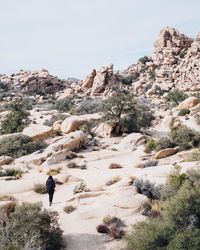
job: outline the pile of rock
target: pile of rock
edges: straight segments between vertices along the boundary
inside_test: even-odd
[[[9,93],[10,95],[14,94],[29,95],[34,95],[55,94],[55,93],[63,90],[67,87],[68,87],[70,81],[66,80],[62,80],[57,77],[50,75],[48,71],[44,69],[43,69],[39,71],[24,71],[22,70],[19,72],[10,76],[4,75],[0,76],[0,81],[3,86],[6,86],[6,89],[10,90]],[[8,91],[5,91],[7,94],[8,96]]]

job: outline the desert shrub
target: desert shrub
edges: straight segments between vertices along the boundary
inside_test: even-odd
[[[116,163],[112,163],[109,165],[109,169],[118,169],[122,168],[121,164]]]
[[[96,227],[98,233],[107,234],[108,234],[109,230],[108,226],[104,225],[105,224],[101,224]]]
[[[153,60],[147,56],[144,56],[140,58],[139,59],[138,61],[143,64],[147,63],[145,62],[150,62]]]
[[[66,205],[63,210],[64,210],[64,212],[69,214],[70,213],[71,213],[76,210],[76,209],[77,208],[72,205]]]
[[[20,169],[10,168],[6,168],[8,169],[3,169],[5,170],[0,171],[0,177],[7,176],[7,177],[11,177],[12,176],[17,178],[15,179],[18,179],[22,177],[23,171]]]
[[[146,160],[142,162],[140,167],[143,168],[151,167],[156,166],[158,165],[158,161],[156,160]]]
[[[49,127],[53,126],[53,125],[56,121],[60,120],[64,121],[68,116],[64,114],[59,113],[61,114],[52,115],[51,119],[49,120],[45,120],[43,124],[47,126],[51,126]]]
[[[145,216],[156,218],[160,216],[161,216],[161,212],[162,208],[161,202],[158,200],[151,200],[153,201],[148,201],[143,204],[141,208],[141,214]]]
[[[21,132],[29,122],[28,115],[29,115],[25,108],[23,103],[21,101],[17,100],[10,104],[10,111],[12,111],[8,114],[6,116],[1,125],[0,133],[3,134],[8,134],[12,133]]]
[[[42,184],[36,184],[35,183],[34,188],[33,190],[37,193],[42,194],[46,194],[47,192],[47,190],[46,185]]]
[[[133,95],[119,92],[116,96],[109,97],[102,102],[102,114],[103,112],[102,121],[117,124],[120,128],[119,132],[125,132],[130,133],[135,131],[136,132],[143,128],[150,126],[153,119],[153,116],[151,112],[148,107],[148,106],[140,104],[135,99]]]
[[[23,103],[25,109],[27,110],[31,110],[35,104],[35,99],[27,97],[26,97],[22,99],[22,103]]]
[[[108,186],[112,185],[120,181],[122,179],[118,176],[115,177],[111,179],[112,180],[107,181],[105,185]]]
[[[200,133],[197,132],[193,130],[188,128],[185,126],[181,126],[175,129],[172,129],[169,136],[170,136],[170,140],[177,145],[181,147],[180,148],[184,150],[192,147],[196,147],[200,145]]]
[[[109,228],[108,235],[114,239],[121,239],[125,234],[124,230],[119,226],[116,224],[114,223],[110,225]]]
[[[180,250],[187,249],[198,250],[200,245],[200,229],[195,229],[193,230],[187,230],[184,232],[177,233],[176,235],[170,243],[168,247],[169,250],[175,250],[173,249]]]
[[[79,165],[75,162],[73,161],[71,161],[67,163],[67,167],[70,168],[79,168]]]
[[[53,107],[55,109],[61,112],[69,112],[72,107],[73,107],[74,103],[74,97],[70,96],[71,97],[67,97],[56,101]]]
[[[155,150],[157,146],[157,144],[156,140],[152,139],[149,139],[147,142],[146,147],[145,145],[145,150],[143,150],[147,153],[151,153],[154,149]]]
[[[119,225],[120,226],[124,226],[124,225],[123,221],[119,218],[114,216],[107,215],[107,216],[103,218],[103,224],[107,225],[108,226],[109,226],[114,223]]]
[[[166,184],[161,190],[161,196],[163,200],[165,200],[170,197],[174,196],[180,188],[184,183],[187,179],[188,181],[188,175],[184,173],[180,173],[180,169],[178,168],[177,168],[168,176]]]
[[[163,210],[161,210],[161,216],[157,218],[148,218],[145,222],[141,222],[135,225],[131,233],[127,238],[129,250],[143,250],[150,249],[148,250],[159,249],[168,249],[172,250],[177,249],[199,249],[200,229],[200,215],[199,211],[200,201],[200,191],[199,187],[200,183],[200,170],[192,170],[192,173],[187,173],[188,178],[186,180],[184,176],[178,177],[184,180],[180,186],[180,181],[178,181],[178,190],[171,196],[167,198],[163,205]]]
[[[85,182],[81,182],[75,186],[73,190],[74,195],[75,194],[83,192],[87,192],[88,190],[87,186]]]
[[[41,205],[37,204],[33,204],[23,203],[25,204],[15,206],[12,212],[11,210],[6,220],[0,223],[0,241],[2,249],[16,250],[21,249],[37,249],[56,250],[61,250],[64,246],[64,242],[62,236],[62,232],[58,224],[58,213],[45,210],[42,210]]]
[[[190,110],[188,109],[181,109],[178,114],[178,116],[184,116],[190,113]]]
[[[100,120],[96,120],[97,119],[87,122],[80,127],[79,129],[83,131],[85,134],[90,135],[93,137],[94,137],[95,133],[94,128],[98,126],[100,122]]]
[[[177,89],[174,90],[169,92],[165,98],[165,99],[173,105],[176,106],[181,102],[185,100],[188,96],[188,95],[181,91]]]
[[[160,197],[160,187],[155,185],[155,184],[150,182],[149,180],[137,179],[136,179],[133,184],[135,187],[138,193],[142,194],[146,196],[151,199],[159,199]]]
[[[84,100],[77,105],[73,107],[72,113],[78,115],[90,114],[97,113],[101,111],[101,107],[102,103],[101,99],[100,99],[94,98],[96,99],[88,99]]]
[[[24,135],[14,135],[3,139],[0,142],[0,156],[5,155],[17,158],[22,156],[30,154],[38,150],[39,150],[43,149],[46,145],[44,142],[40,141],[31,141],[33,140],[29,137]]]
[[[162,138],[157,141],[156,151],[160,151],[160,150],[168,148],[172,148],[176,146],[177,144],[168,138],[166,137],[164,138]]]
[[[192,152],[190,156],[183,161],[187,162],[200,161],[200,149],[195,150],[194,152]]]
[[[107,215],[109,216],[104,217],[103,220],[103,224],[101,224],[98,226],[97,227],[97,232],[107,234],[111,237],[115,239],[121,239],[124,235],[124,230],[122,229],[125,225],[121,219],[113,216]]]
[[[13,196],[5,195],[1,196],[0,197],[0,201],[14,201],[15,199]]]

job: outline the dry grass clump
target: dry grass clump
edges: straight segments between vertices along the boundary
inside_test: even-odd
[[[15,199],[13,196],[5,195],[1,196],[0,197],[0,201],[14,201]]]
[[[67,167],[70,168],[79,168],[79,165],[75,162],[73,161],[71,161],[67,163]]]
[[[47,175],[49,175],[53,176],[59,174],[62,168],[59,168],[55,169],[50,169],[47,173]]]
[[[200,149],[195,150],[194,152],[192,152],[190,156],[183,161],[186,162],[200,161]]]
[[[72,161],[70,161],[69,163],[68,161],[67,167],[72,169],[76,169],[74,168],[83,170],[87,169],[87,165],[83,164],[82,165],[78,165],[76,162]]]
[[[70,213],[71,213],[76,210],[76,207],[72,205],[66,205],[63,210],[64,210],[64,212],[69,214]]]
[[[22,176],[24,172],[20,169],[10,168],[6,168],[8,169],[1,170],[0,173],[0,177],[14,177],[14,179],[20,179]]]
[[[47,192],[47,190],[46,185],[42,184],[36,184],[35,183],[34,188],[33,190],[37,193],[42,194],[46,194]]]
[[[117,163],[112,163],[109,165],[109,169],[119,169],[123,167],[119,164]]]
[[[161,212],[163,209],[162,202],[159,200],[151,200],[153,201],[148,201],[143,204],[141,208],[141,214],[147,216],[151,217],[156,218],[161,216]]]
[[[146,160],[141,162],[140,162],[135,165],[135,168],[144,168],[156,166],[158,165],[158,161],[156,160]]]
[[[111,179],[112,180],[107,181],[105,185],[108,186],[112,185],[120,181],[121,179],[121,177],[117,176]]]
[[[119,218],[112,216],[109,215],[103,218],[103,224],[98,225],[96,229],[97,229],[97,232],[109,235],[111,237],[114,239],[121,239],[124,235],[125,234],[123,229],[121,228],[125,226],[122,220]]]

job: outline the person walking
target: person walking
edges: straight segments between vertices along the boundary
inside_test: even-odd
[[[52,176],[50,175],[47,180],[46,183],[47,193],[48,191],[49,197],[49,206],[50,206],[52,205],[53,197],[55,189],[55,181],[54,181]]]

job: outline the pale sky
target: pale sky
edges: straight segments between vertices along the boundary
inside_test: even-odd
[[[151,55],[153,48],[153,43],[157,38],[161,29],[167,26],[174,27],[189,36],[195,37],[200,28],[200,0],[0,0],[0,74],[4,73],[8,74],[17,72],[21,69],[37,70],[43,68],[48,69],[51,74],[56,75],[62,78],[73,77],[83,79],[93,68],[97,68],[113,63],[115,69],[125,69],[131,64],[135,63],[139,57],[146,55]]]

